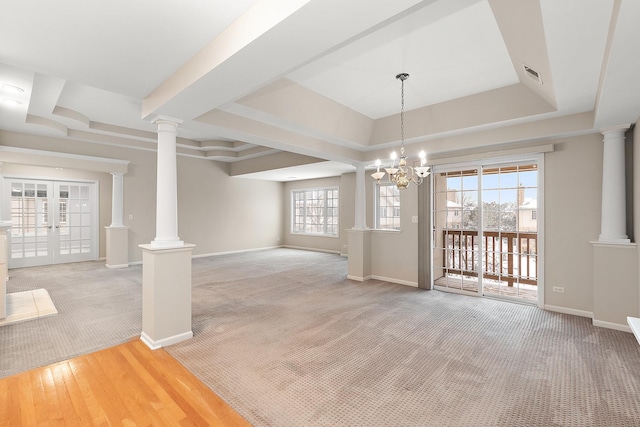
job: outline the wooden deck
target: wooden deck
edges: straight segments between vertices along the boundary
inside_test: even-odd
[[[74,426],[247,426],[251,425],[174,359],[163,349],[152,351],[137,339],[118,346],[5,378],[0,380],[0,426],[51,426],[55,425]]]
[[[496,296],[503,296],[520,299],[533,302],[537,301],[537,286],[524,284],[517,284],[514,286],[507,286],[506,282],[501,285],[494,281],[488,280],[483,281],[483,290],[485,295]],[[478,293],[478,282],[476,278],[470,277],[466,277],[461,280],[460,276],[450,277],[445,276],[435,280],[434,285],[458,290],[462,291]]]

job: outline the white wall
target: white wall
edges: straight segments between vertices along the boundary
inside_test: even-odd
[[[278,246],[282,244],[283,184],[278,182],[262,181],[227,176],[226,165],[222,163],[182,157],[178,157],[178,202],[179,236],[183,241],[197,244],[193,255]]]
[[[602,186],[602,159],[603,147],[601,134],[594,134],[554,141],[554,152],[545,154],[545,304],[589,312],[593,311],[593,247],[590,242],[598,239],[600,229]],[[557,293],[552,291],[553,286],[564,287],[564,293]]]
[[[400,191],[400,231],[392,231],[372,230],[371,235],[372,276],[383,279],[414,286],[418,286],[418,223],[412,223],[412,217],[418,215],[418,191],[415,185],[411,184],[408,188]],[[368,222],[370,226],[374,223],[373,219],[375,210],[374,193],[375,181],[367,176],[367,200]]]
[[[179,156],[177,161],[178,177],[178,234],[183,241],[197,245],[192,254],[197,255],[268,247],[280,245],[282,238],[283,196],[283,184],[228,177],[227,165],[212,161]],[[137,150],[69,140],[4,132],[0,132],[0,145],[77,154],[130,161],[128,173],[124,175],[124,225],[129,226],[129,262],[141,261],[142,256],[138,245],[151,242],[155,237],[156,169],[156,152]],[[22,165],[3,164],[3,170],[24,176],[35,173],[51,176],[88,178],[96,175],[100,182],[100,256],[104,256],[104,226],[111,224],[111,175],[90,173],[85,171],[66,169],[58,172],[53,168],[41,171]]]
[[[60,179],[86,181],[98,181],[99,225],[99,257],[105,257],[106,252],[105,245],[105,229],[103,224],[110,225],[111,221],[112,176],[107,173],[103,173],[66,169],[61,170],[54,168],[36,166],[18,165],[4,162],[2,166],[2,175],[6,177],[27,177],[51,180]],[[7,213],[4,219],[10,220],[10,214]],[[9,208],[5,206],[5,211]]]

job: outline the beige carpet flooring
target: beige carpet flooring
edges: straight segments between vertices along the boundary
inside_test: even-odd
[[[531,306],[412,288],[376,281],[362,283],[346,280],[346,259],[335,255],[282,249],[271,251],[224,256],[194,261],[194,339],[167,348],[171,353],[255,426],[640,426],[640,347],[631,334],[592,326],[590,319],[543,311]]]
[[[141,334],[141,288],[142,270],[140,265],[120,270],[107,270],[102,262],[84,262],[71,264],[14,269],[9,270],[8,293],[20,293],[43,289],[48,293],[58,314],[0,326],[0,378],[38,367],[47,365],[123,343]]]
[[[195,259],[193,263],[193,338],[166,349],[255,426],[640,426],[640,347],[631,334],[592,326],[589,319],[543,311],[531,306],[418,289],[376,281],[362,283],[346,280],[346,259],[337,255],[282,249]],[[13,270],[10,292],[47,288],[60,314],[0,328],[0,377],[123,342],[140,334],[140,266],[124,270],[107,270],[99,262]]]

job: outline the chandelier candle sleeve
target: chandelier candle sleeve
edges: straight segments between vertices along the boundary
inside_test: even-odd
[[[406,73],[397,74],[395,78],[401,81],[401,110],[400,114],[401,134],[401,142],[399,163],[396,169],[395,162],[397,156],[395,151],[391,153],[391,167],[384,169],[388,175],[389,182],[395,184],[398,189],[406,189],[411,182],[418,186],[423,182],[424,178],[429,175],[429,168],[426,164],[426,154],[423,150],[419,154],[420,162],[420,166],[411,166],[407,164],[407,158],[404,153],[404,82],[410,75]],[[385,173],[380,171],[381,162],[378,158],[376,162],[377,171],[371,175],[379,184]]]
[[[376,161],[377,172],[372,174],[372,177],[378,181],[378,182],[384,177],[385,173],[386,172],[380,172],[381,161],[378,158]]]

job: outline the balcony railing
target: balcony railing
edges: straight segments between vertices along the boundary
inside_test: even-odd
[[[443,238],[445,253],[443,260],[443,266],[449,274],[477,277],[478,273],[477,267],[480,260],[480,247],[484,252],[482,274],[484,278],[506,282],[508,286],[513,286],[515,282],[530,285],[537,285],[537,233],[527,232],[501,232],[487,231],[483,232],[481,242],[476,230],[443,230]]]

